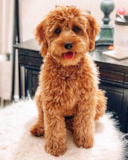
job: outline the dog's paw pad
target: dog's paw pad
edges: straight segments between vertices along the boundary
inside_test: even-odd
[[[46,152],[52,155],[56,156],[60,156],[64,154],[66,150],[66,146],[65,145],[59,146],[54,146],[53,148],[53,145],[47,146],[49,145],[45,145],[45,148]]]
[[[35,136],[39,137],[44,135],[44,127],[37,124],[33,126],[30,130],[31,133]]]
[[[86,140],[85,139],[84,137],[83,140],[78,139],[80,140],[75,140],[76,143],[78,147],[88,148],[92,148],[94,144],[94,138],[90,138]]]
[[[94,144],[93,142],[89,143],[86,143],[82,146],[85,148],[92,148]]]

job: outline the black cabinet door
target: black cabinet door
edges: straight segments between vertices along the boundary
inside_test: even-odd
[[[36,90],[38,86],[38,80],[39,74],[39,70],[35,71],[37,70],[27,69],[27,73],[26,77],[27,77],[25,84],[25,88],[26,92],[28,92],[32,98],[34,97]]]
[[[108,98],[107,107],[107,112],[111,112],[113,115],[112,117],[117,121],[117,125],[122,132],[127,132],[127,108],[123,106],[125,106],[124,101],[125,96],[124,93],[124,89],[113,85],[107,85],[103,83],[100,86],[100,88],[106,91],[105,97],[106,96]]]

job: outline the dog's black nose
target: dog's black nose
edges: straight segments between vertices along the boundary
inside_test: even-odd
[[[74,46],[73,45],[72,43],[66,43],[65,42],[64,47],[69,50],[70,49]]]

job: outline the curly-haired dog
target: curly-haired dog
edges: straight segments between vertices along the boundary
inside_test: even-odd
[[[72,116],[72,119],[68,119],[69,129],[73,130],[74,138],[75,143],[80,147],[89,148],[93,146],[94,142],[94,136],[95,120],[104,114],[106,107],[106,99],[103,92],[98,89],[98,74],[97,69],[87,52],[94,49],[95,39],[99,28],[95,20],[91,15],[80,10],[75,7],[57,7],[55,10],[51,11],[37,27],[35,30],[35,34],[36,38],[41,46],[40,54],[45,57],[43,66],[42,64],[39,80],[39,86],[36,93],[35,98],[38,109],[38,120],[36,124],[32,127],[30,131],[33,135],[37,136],[41,136],[45,134],[45,150],[49,153],[53,155],[58,156],[64,154],[66,147],[66,137],[65,116]]]

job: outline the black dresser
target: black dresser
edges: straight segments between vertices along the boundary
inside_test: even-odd
[[[112,111],[113,113],[114,118],[118,120],[119,124],[119,127],[122,132],[128,132],[128,59],[119,61],[103,55],[101,51],[106,51],[108,47],[106,46],[98,46],[94,51],[90,53],[93,59],[99,68],[100,74],[101,83],[100,84],[100,88],[106,91],[106,97],[108,97],[107,111]],[[29,95],[28,94],[28,93],[33,97],[35,93],[36,89],[38,85],[38,76],[42,62],[42,58],[39,53],[40,48],[37,43],[35,39],[32,39],[27,41],[13,46],[14,49],[18,49],[19,69],[19,95],[20,97]],[[24,92],[25,93],[21,92],[21,68],[24,68],[24,85],[25,89]],[[12,91],[12,96],[13,98],[14,90],[14,86],[13,84]],[[13,63],[13,68],[15,68],[15,63]],[[13,77],[15,76],[13,73]]]

